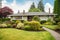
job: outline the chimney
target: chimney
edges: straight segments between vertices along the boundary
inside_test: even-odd
[[[49,14],[50,12],[50,7],[49,9]]]
[[[25,10],[23,10],[23,14],[25,14]]]
[[[19,9],[18,11],[18,15],[20,13]]]

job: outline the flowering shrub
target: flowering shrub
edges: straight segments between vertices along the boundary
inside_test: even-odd
[[[7,24],[3,24],[5,23],[1,24],[0,23],[0,27],[5,28],[7,27]]]
[[[20,22],[21,23],[18,23],[16,28],[20,29],[24,29],[24,24]]]
[[[41,30],[41,26],[40,22],[36,21],[32,21],[28,24],[31,26],[31,30],[37,30],[35,31]]]
[[[29,21],[25,27],[25,29],[30,30],[38,31],[43,29],[42,28],[40,22],[36,21],[31,21],[30,23]]]

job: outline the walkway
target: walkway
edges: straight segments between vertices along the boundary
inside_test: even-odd
[[[51,33],[53,37],[55,37],[56,40],[60,40],[60,34],[54,31],[47,28],[43,27],[45,30]]]

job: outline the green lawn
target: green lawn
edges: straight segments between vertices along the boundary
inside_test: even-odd
[[[28,31],[21,30],[10,28],[0,28],[0,40],[55,40],[49,32],[45,31],[38,32]]]
[[[50,29],[55,30],[57,29],[57,25],[41,25],[43,26]]]

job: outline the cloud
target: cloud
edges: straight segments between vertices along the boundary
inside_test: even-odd
[[[14,13],[17,13],[18,11],[18,9],[21,13],[24,9],[27,13],[30,7],[33,2],[32,0],[28,1],[27,1],[22,5],[23,4],[18,4],[17,5],[16,0],[12,0],[14,1],[10,4],[5,0],[3,0],[2,3],[2,7],[8,6],[9,7],[12,9],[13,9]],[[44,5],[45,9],[44,7],[45,12],[49,12],[49,7],[50,9],[51,14],[53,11],[53,7],[50,3],[47,3]],[[37,1],[37,3],[38,3],[38,2]],[[36,5],[36,4],[35,3],[35,5]]]
[[[53,13],[53,7],[50,3],[46,3],[44,7],[46,8],[44,8],[45,12],[49,12],[49,7],[50,9],[50,13]]]
[[[2,7],[8,6],[9,7],[12,9],[13,9],[14,13],[17,13],[18,9],[21,13],[24,9],[27,13],[29,9],[31,4],[32,4],[32,1],[28,1],[23,4],[24,5],[19,4],[19,6],[16,2],[16,0],[12,0],[14,1],[10,4],[7,4],[9,3],[5,0],[3,0],[2,3]]]

